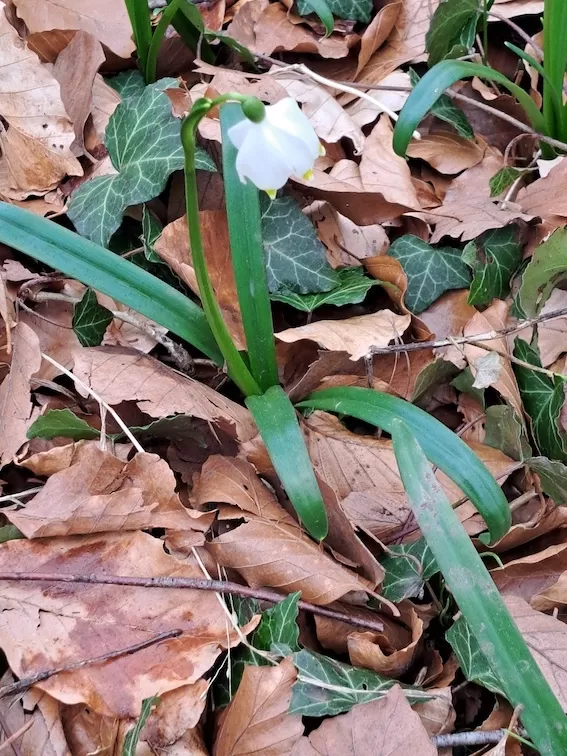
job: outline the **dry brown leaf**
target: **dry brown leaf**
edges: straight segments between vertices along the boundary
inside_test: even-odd
[[[61,717],[67,742],[72,755],[95,754],[102,756],[114,756],[121,721],[113,717],[102,717],[81,704],[75,705],[61,705]]]
[[[112,0],[98,0],[94,3],[90,0],[44,0],[39,4],[34,0],[13,0],[19,15],[32,33],[50,30],[82,30],[91,34],[118,56],[129,59],[135,48],[132,38],[132,30],[125,3]]]
[[[364,31],[361,38],[360,48],[355,76],[357,76],[366,65],[374,53],[379,49],[389,36],[392,31],[400,13],[403,8],[403,3],[398,1],[389,3],[379,10],[374,18]]]
[[[267,586],[277,588],[286,593],[301,591],[303,599],[318,605],[328,604],[340,598],[350,591],[368,591],[368,582],[344,568],[327,555],[312,541],[294,528],[266,521],[254,520],[220,536],[206,545],[207,550],[220,565],[237,570],[251,587]]]
[[[431,741],[417,714],[413,712],[400,686],[395,684],[384,698],[367,703],[355,705],[349,712],[326,720],[307,737],[302,737],[290,755],[293,756],[361,756],[407,756],[416,752],[423,756],[437,756],[437,750]]]
[[[297,676],[296,670],[290,659],[285,659],[275,666],[246,666],[236,694],[222,715],[212,751],[213,756],[288,756],[303,732],[302,716],[288,714],[291,698],[292,686]]]
[[[202,679],[193,684],[181,687],[163,694],[147,720],[146,724],[140,735],[140,741],[149,743],[154,750],[160,751],[177,742],[187,731],[195,728],[198,724],[207,702],[207,692],[210,684]]]
[[[422,159],[442,174],[456,174],[477,164],[482,160],[484,153],[484,147],[475,141],[454,133],[444,132],[426,134],[419,140],[413,139],[408,146],[407,153],[409,157]]]
[[[567,544],[562,543],[547,547],[543,550],[509,562],[503,567],[492,570],[491,575],[501,593],[507,596],[515,596],[520,597],[533,605],[539,595],[544,594],[557,583],[560,578],[567,570]],[[543,608],[540,602],[537,608]]]
[[[533,216],[538,216],[545,219],[555,215],[563,217],[567,217],[567,196],[565,190],[565,185],[567,174],[567,161],[563,160],[555,166],[545,178],[540,178],[518,192],[517,201],[523,211]]]
[[[395,339],[400,338],[410,325],[411,315],[398,315],[387,309],[374,313],[341,320],[319,321],[295,328],[287,329],[276,334],[276,338],[287,343],[292,343],[305,339],[313,341],[331,351],[347,352],[351,357],[354,362],[370,353],[372,347],[381,347],[385,346]]]
[[[422,724],[431,738],[439,734],[449,733],[453,731],[456,718],[456,713],[452,703],[453,696],[451,688],[449,686],[440,688],[429,688],[428,692],[433,696],[431,700],[420,703],[412,707],[415,713],[419,715]]]
[[[176,480],[167,463],[155,454],[139,453],[126,464],[109,452],[103,451],[95,445],[77,444],[69,467],[52,475],[38,494],[30,500],[23,509],[6,513],[10,521],[28,538],[74,535],[154,528],[166,528],[178,530],[192,530],[194,519],[198,519],[198,514],[184,508],[175,492]]]
[[[537,329],[537,341],[542,367],[549,367],[563,354],[567,351],[567,317],[562,317],[539,323]],[[567,308],[567,291],[556,287],[552,292],[545,304],[540,311],[540,316],[561,309]],[[531,344],[532,328],[517,333],[517,337]]]
[[[27,440],[26,432],[32,421],[33,409],[30,393],[30,380],[33,374],[39,370],[41,362],[39,339],[33,330],[21,321],[13,330],[13,351],[10,372],[0,386],[0,467],[14,460],[19,449]]]
[[[544,0],[495,0],[496,9],[499,13],[507,18],[513,18],[516,16],[537,14],[542,15],[544,7]],[[498,19],[490,19],[495,21]]]
[[[216,392],[204,384],[176,372],[157,360],[134,350],[118,348],[96,347],[82,349],[75,353],[74,372],[110,405],[116,405],[123,401],[135,401],[141,410],[152,417],[159,418],[178,413],[187,414],[214,424],[231,436],[243,441],[256,436],[256,429],[247,410]]]
[[[378,224],[360,226],[338,212],[328,203],[318,201],[312,204],[309,214],[311,219],[314,223],[319,237],[326,247],[328,260],[333,267],[354,266],[361,265],[359,261],[379,255],[385,254],[389,246],[389,239],[383,227]]]
[[[162,632],[178,628],[183,631],[182,636],[151,646],[144,650],[77,671],[58,674],[37,686],[64,703],[84,703],[97,713],[122,718],[139,716],[142,699],[197,682],[211,666],[227,642],[238,643],[237,635],[227,626],[226,616],[212,592],[202,591],[54,583],[20,583],[12,581],[1,586],[0,644],[15,675],[22,677],[140,643]],[[80,537],[42,539],[38,541],[14,540],[0,546],[0,569],[10,571],[28,571],[31,564],[37,572],[81,574],[90,573],[141,576],[203,577],[199,569],[165,554],[161,541],[141,532],[108,534]]]

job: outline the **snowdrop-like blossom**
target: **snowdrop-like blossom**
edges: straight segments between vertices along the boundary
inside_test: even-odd
[[[241,181],[246,184],[247,178],[257,187],[274,197],[277,189],[281,188],[291,176],[307,178],[311,176],[314,163],[318,156],[324,154],[324,150],[311,124],[294,99],[285,97],[274,105],[265,107],[256,98],[250,98],[250,107],[247,102],[243,104],[243,110],[247,117],[228,130],[228,136],[237,149],[236,168]]]

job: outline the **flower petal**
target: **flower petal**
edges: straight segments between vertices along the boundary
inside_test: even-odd
[[[254,126],[259,126],[246,118],[245,118],[228,129],[228,137],[237,150],[241,148],[247,135],[250,133]]]
[[[276,190],[284,186],[289,177],[291,172],[289,163],[286,159],[285,153],[280,151],[268,124],[264,121],[260,124],[254,124],[257,128],[247,134],[238,152],[236,162],[236,169],[241,179],[246,178],[251,180],[260,190]]]
[[[310,151],[314,160],[319,156],[319,140],[309,120],[299,107],[297,103],[293,98],[288,97],[281,100],[275,104],[266,108],[266,119],[274,126],[294,136],[304,142]]]

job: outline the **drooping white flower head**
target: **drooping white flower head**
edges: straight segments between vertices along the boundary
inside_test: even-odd
[[[228,130],[228,136],[237,149],[236,169],[243,184],[248,179],[257,187],[273,197],[278,189],[282,187],[291,176],[309,178],[316,158],[325,152],[311,124],[294,99],[285,97],[274,105],[265,107],[265,113],[262,120],[251,120],[247,117]]]

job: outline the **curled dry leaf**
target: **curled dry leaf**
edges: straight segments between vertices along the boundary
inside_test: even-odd
[[[395,685],[388,692],[384,698],[367,703],[355,705],[349,712],[326,720],[307,737],[302,737],[292,752],[290,756],[330,756],[335,753],[344,756],[407,756],[412,753],[418,753],[422,756],[436,756],[437,752],[418,716],[412,709],[399,685]]]
[[[206,530],[212,519],[206,516],[199,527],[199,513],[185,509],[175,491],[176,480],[167,463],[155,454],[139,453],[126,463],[95,445],[77,444],[69,467],[52,475],[39,493],[29,501],[23,509],[7,513],[9,519],[27,538],[89,534],[96,532],[111,532],[148,529],[153,527],[180,530],[192,530],[194,522],[197,530]]]
[[[403,8],[403,2],[398,1],[389,3],[380,9],[374,18],[364,31],[361,38],[360,48],[355,76],[357,76],[364,68],[373,55],[383,44],[388,38]]]
[[[297,676],[296,670],[290,659],[285,659],[275,666],[246,666],[239,686],[235,696],[221,716],[212,752],[214,756],[248,756],[264,754],[271,756],[288,756],[304,730],[301,716],[288,713],[293,685]]]
[[[491,575],[501,593],[507,596],[519,596],[539,609],[543,609],[541,596],[545,594],[555,586],[560,578],[567,570],[567,544],[562,543],[552,545],[536,553],[510,561],[503,567],[492,570]]]
[[[546,177],[538,179],[518,193],[517,201],[523,211],[532,216],[538,216],[544,219],[555,216],[567,217],[567,197],[565,191],[565,183],[567,175],[567,161],[563,160],[552,169]]]
[[[457,174],[476,165],[482,160],[484,153],[484,147],[475,141],[450,132],[439,132],[425,135],[419,140],[412,140],[408,146],[407,153],[409,157],[422,159],[442,174]]]
[[[115,753],[118,743],[121,721],[113,717],[100,716],[82,704],[62,706],[61,717],[66,738],[71,754],[100,754],[106,756]]]
[[[319,321],[295,328],[288,329],[276,334],[277,339],[288,343],[292,343],[304,339],[312,340],[329,350],[346,352],[351,355],[351,360],[355,361],[369,354],[373,347],[382,347],[388,345],[392,340],[399,339],[410,325],[411,315],[398,315],[387,309],[374,313],[341,320]]]
[[[419,703],[413,707],[414,712],[418,714],[423,725],[430,737],[449,732],[453,730],[456,718],[456,713],[452,701],[453,696],[451,687],[447,686],[442,688],[429,688],[428,691],[432,696],[431,700],[425,702]]]
[[[318,235],[327,250],[327,258],[333,267],[354,266],[361,265],[359,261],[386,253],[389,244],[389,240],[383,227],[378,224],[359,226],[349,219],[336,211],[328,202],[315,202],[310,209],[309,214],[317,229]]]
[[[163,694],[155,707],[150,714],[145,726],[140,735],[140,741],[149,743],[154,751],[164,749],[180,740],[187,731],[195,728],[198,724],[207,702],[206,696],[209,686],[206,680],[202,679],[191,685],[186,685]]]
[[[227,643],[238,643],[238,636],[227,626],[226,616],[212,592],[187,590],[56,583],[20,583],[11,581],[1,586],[0,644],[15,675],[23,677],[127,647],[149,639],[160,633],[178,628],[184,632],[181,636],[101,664],[55,676],[37,686],[65,703],[83,702],[98,714],[122,718],[138,717],[143,699],[197,682],[210,667]],[[165,554],[161,541],[141,532],[108,534],[80,537],[11,541],[0,546],[0,569],[7,571],[27,571],[32,563],[37,572],[81,574],[91,573],[139,576],[203,577],[199,569]]]

